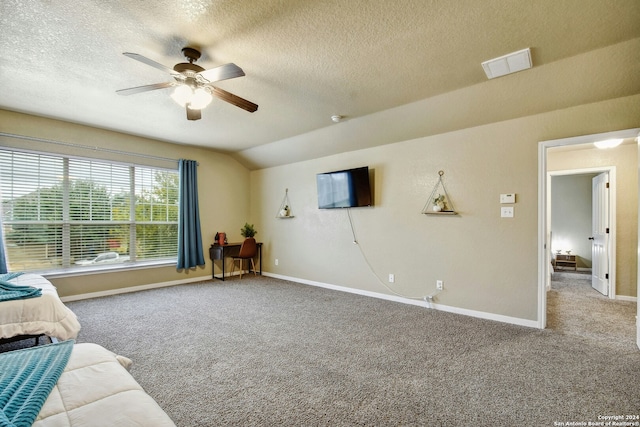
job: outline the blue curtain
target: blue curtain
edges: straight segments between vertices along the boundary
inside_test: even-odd
[[[3,235],[2,224],[2,220],[0,216],[0,274],[3,274],[8,273],[5,250],[5,244]]]
[[[179,176],[180,182],[179,205],[178,256],[177,269],[186,269],[200,266],[205,264],[204,258],[199,216],[198,194],[197,183],[197,161],[179,159]]]

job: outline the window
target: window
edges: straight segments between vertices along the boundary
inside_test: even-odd
[[[0,187],[2,202],[2,223],[9,267],[10,271],[58,271],[72,268],[79,269],[139,261],[176,260],[177,256],[179,176],[177,170],[170,170],[113,163],[77,158],[0,149]]]

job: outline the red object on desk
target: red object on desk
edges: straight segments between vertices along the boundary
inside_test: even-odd
[[[218,244],[220,245],[224,245],[225,243],[226,233],[224,232],[219,232],[218,235]]]

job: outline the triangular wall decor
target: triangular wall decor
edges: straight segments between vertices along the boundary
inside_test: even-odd
[[[442,178],[445,172],[441,170],[438,173],[439,176],[438,181],[434,187],[421,212],[422,214],[437,215],[457,215],[452,201],[448,194]]]

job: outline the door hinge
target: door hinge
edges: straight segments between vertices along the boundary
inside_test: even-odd
[[[609,279],[609,274],[607,274],[609,273],[605,274],[605,279]]]
[[[609,229],[607,226],[606,230],[606,234],[609,234]]]
[[[604,188],[609,189],[609,181],[608,183],[607,181],[606,186],[606,187]]]

